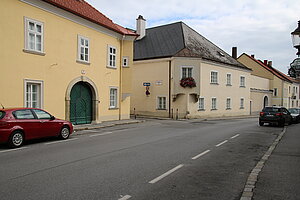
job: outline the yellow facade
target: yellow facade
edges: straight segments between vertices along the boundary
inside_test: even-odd
[[[161,117],[184,118],[207,118],[212,117],[235,116],[250,115],[250,70],[240,69],[227,65],[219,64],[202,60],[198,58],[178,57],[171,58],[146,60],[142,61],[135,61],[132,70],[133,75],[133,80],[131,112],[140,115]],[[192,68],[192,77],[195,79],[196,87],[190,88],[188,87],[184,88],[180,86],[181,72],[183,67],[188,67]],[[218,84],[210,84],[210,75],[211,71],[218,71]],[[166,97],[166,105],[165,109],[158,109],[158,97]],[[226,86],[226,77],[227,73],[231,73],[232,79],[231,86]],[[150,83],[150,96],[145,96],[146,88],[142,83]],[[240,87],[240,76],[245,77],[245,87]],[[204,109],[199,108],[199,98],[204,98]],[[212,109],[212,98],[216,98],[217,102],[216,109]],[[226,101],[229,97],[231,102],[230,108],[226,108]],[[242,98],[244,102],[244,106],[240,107]]]
[[[59,118],[66,119],[70,119],[70,94],[73,86],[79,82],[85,83],[90,88],[92,95],[92,122],[98,122],[110,120],[128,119],[130,114],[130,108],[131,78],[130,73],[132,64],[134,36],[123,36],[123,35],[100,26],[56,7],[50,5],[42,1],[34,0],[2,0],[0,10],[0,23],[2,27],[0,31],[0,36],[4,39],[0,51],[1,61],[0,98],[0,102],[5,107],[26,107],[26,99],[27,83],[38,83],[40,88],[40,107],[48,111],[52,114]],[[26,50],[26,20],[31,20],[43,23],[43,49],[42,53]],[[89,40],[89,60],[87,63],[78,61],[78,41],[81,36]],[[107,67],[109,46],[116,48],[116,68]],[[110,87],[116,88],[118,101],[116,108],[110,110]],[[123,56],[128,57],[129,67],[122,67],[122,60]]]

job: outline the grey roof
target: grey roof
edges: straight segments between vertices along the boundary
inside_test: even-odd
[[[135,41],[134,48],[134,60],[140,60],[170,57],[176,56],[177,57],[196,57],[216,62],[232,65],[237,67],[246,69],[251,70],[233,58],[224,51],[201,35],[181,21],[176,23],[170,24],[147,29],[146,30],[146,36],[140,40]]]

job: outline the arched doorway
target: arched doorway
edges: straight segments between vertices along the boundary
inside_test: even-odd
[[[268,97],[266,95],[264,98],[264,106],[262,107],[264,107],[268,106],[269,102],[268,104]]]
[[[74,124],[88,124],[92,122],[93,105],[92,100],[92,92],[90,86],[86,83],[81,81],[77,83],[72,87],[70,95],[70,121]]]

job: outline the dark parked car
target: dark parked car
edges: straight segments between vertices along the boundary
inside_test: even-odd
[[[300,109],[298,108],[292,108],[288,109],[291,114],[292,118],[292,121],[295,123],[299,123],[300,121]]]
[[[289,111],[284,107],[278,107],[272,106],[274,107],[265,107],[260,114],[259,121],[259,125],[262,126],[266,123],[276,124],[280,126],[284,126],[286,124],[291,124],[292,120],[292,117]]]
[[[60,137],[62,139],[67,139],[73,131],[73,126],[70,122],[63,120],[57,119],[53,116],[47,112],[41,109],[33,108],[14,108],[12,109],[0,109],[0,143],[7,143],[11,147],[20,147],[23,143],[26,140],[54,136]]]

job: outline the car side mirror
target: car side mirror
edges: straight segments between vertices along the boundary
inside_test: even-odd
[[[55,117],[51,115],[50,120],[55,120]]]

